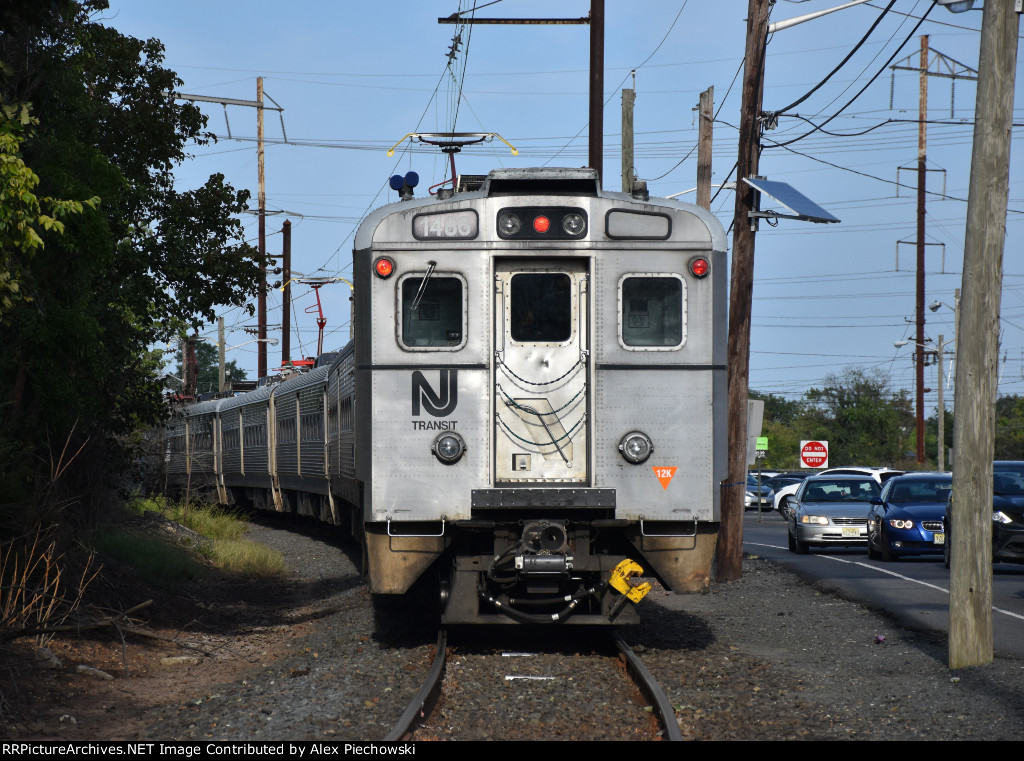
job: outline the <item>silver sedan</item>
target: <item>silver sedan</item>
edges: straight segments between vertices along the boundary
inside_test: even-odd
[[[796,504],[788,517],[788,545],[790,551],[806,555],[811,546],[867,546],[867,516],[873,499],[877,499],[880,493],[879,485],[873,478],[864,476],[821,475],[806,479],[800,486],[795,496]]]

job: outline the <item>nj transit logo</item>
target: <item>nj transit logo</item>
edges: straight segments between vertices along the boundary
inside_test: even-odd
[[[439,370],[439,383],[440,389],[437,393],[420,371],[413,371],[411,387],[412,395],[412,416],[421,416],[421,405],[428,415],[436,417],[444,417],[450,415],[456,408],[458,399],[457,384],[457,370]]]

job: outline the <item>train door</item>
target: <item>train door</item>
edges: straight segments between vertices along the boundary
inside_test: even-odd
[[[496,275],[494,406],[495,466],[496,482],[537,483],[589,483],[589,377],[588,262],[584,260],[532,260],[497,261]]]

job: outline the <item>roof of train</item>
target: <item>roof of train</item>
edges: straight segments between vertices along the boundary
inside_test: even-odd
[[[354,241],[354,250],[361,250],[371,246],[376,228],[383,219],[393,213],[447,204],[457,208],[459,202],[512,195],[565,195],[565,190],[576,191],[570,195],[587,196],[604,199],[616,199],[631,205],[642,203],[653,208],[687,212],[700,219],[707,228],[711,241],[711,249],[718,251],[727,251],[727,239],[721,221],[708,210],[694,204],[672,199],[652,197],[642,202],[627,193],[605,190],[598,187],[596,170],[590,169],[543,167],[532,168],[496,169],[489,173],[480,190],[458,193],[444,200],[429,196],[409,199],[382,206],[369,213],[358,227]],[[544,187],[548,183],[552,186],[550,192]]]

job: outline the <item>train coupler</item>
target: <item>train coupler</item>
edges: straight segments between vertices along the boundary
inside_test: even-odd
[[[627,558],[621,562],[612,570],[609,581],[609,586],[621,594],[612,606],[609,615],[609,619],[614,619],[621,611],[627,602],[638,603],[651,591],[652,587],[651,582],[644,582],[633,586],[631,579],[642,576],[645,570],[636,562]]]

